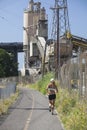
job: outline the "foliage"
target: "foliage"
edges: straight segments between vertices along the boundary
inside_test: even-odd
[[[57,96],[57,102],[56,100],[57,109],[61,118],[62,121],[66,129],[67,130],[86,130],[87,128],[86,121],[87,123],[87,113],[86,111],[87,105],[84,101],[80,101],[78,98],[78,93],[77,91],[73,91],[73,90],[69,93],[70,92],[66,89],[61,89],[60,87],[59,94]]]
[[[53,76],[53,73],[49,73],[43,77],[39,82],[38,80],[37,87],[38,85],[38,90],[44,94],[46,94],[46,89],[48,82],[49,84],[50,78],[54,77]]]
[[[13,62],[14,56],[9,54],[10,53],[7,53],[4,49],[0,49],[0,78],[5,77],[13,76],[17,75],[17,63],[15,63]]]
[[[46,89],[48,82],[49,84],[50,78],[54,77],[53,76],[53,73],[46,73],[48,74],[44,75],[44,77],[34,84],[32,84],[30,85],[29,83],[29,88],[33,88],[38,90],[44,94],[46,94]]]

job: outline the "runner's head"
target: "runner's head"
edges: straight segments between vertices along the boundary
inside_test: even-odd
[[[52,77],[50,80],[51,83],[54,83],[55,81]]]

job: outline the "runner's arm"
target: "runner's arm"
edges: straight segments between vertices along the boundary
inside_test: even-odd
[[[56,91],[58,94],[58,89],[56,85]]]

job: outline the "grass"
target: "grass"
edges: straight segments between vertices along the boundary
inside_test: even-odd
[[[39,91],[44,94],[46,94],[46,87],[50,80],[50,78],[53,78],[53,73],[47,73],[47,75],[46,75],[40,80],[34,84],[29,84],[28,86],[29,88],[33,88]]]
[[[1,98],[0,103],[0,115],[5,114],[8,112],[8,109],[11,105],[17,98],[19,93],[18,90],[17,90],[15,94],[12,94],[9,98],[2,100]]]

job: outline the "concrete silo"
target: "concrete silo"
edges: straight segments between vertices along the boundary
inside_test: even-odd
[[[24,23],[23,28],[23,44],[24,56],[25,62],[24,60],[25,64],[25,69],[28,69],[29,67],[29,60],[30,46],[29,48],[30,44],[29,46],[30,40],[30,31],[33,31],[31,30],[32,20],[29,15],[30,12],[33,12],[33,0],[31,0],[28,5],[28,8],[24,10],[24,20],[23,18],[24,22],[23,25]],[[30,23],[31,23],[31,24],[30,25]]]
[[[30,62],[34,60],[31,59],[35,59],[36,55],[35,57],[35,53],[34,56],[30,57],[30,53],[31,55],[30,51],[34,51],[29,49],[31,48],[33,49],[33,45],[34,45],[31,41],[31,37],[37,38],[35,37],[39,36],[37,37],[42,37],[46,40],[48,36],[48,25],[47,21],[48,22],[46,18],[46,12],[44,6],[42,9],[41,7],[41,3],[39,2],[35,2],[32,0],[30,0],[28,6],[28,8],[24,10],[24,18],[23,33],[23,48],[25,56],[24,57],[24,63],[25,61],[24,65],[25,69],[29,69],[30,67]],[[37,51],[39,50],[37,46],[37,45],[36,46],[35,49],[36,47]],[[30,43],[32,43],[31,45],[32,47],[30,47]],[[36,43],[34,44],[38,44],[37,43]]]

